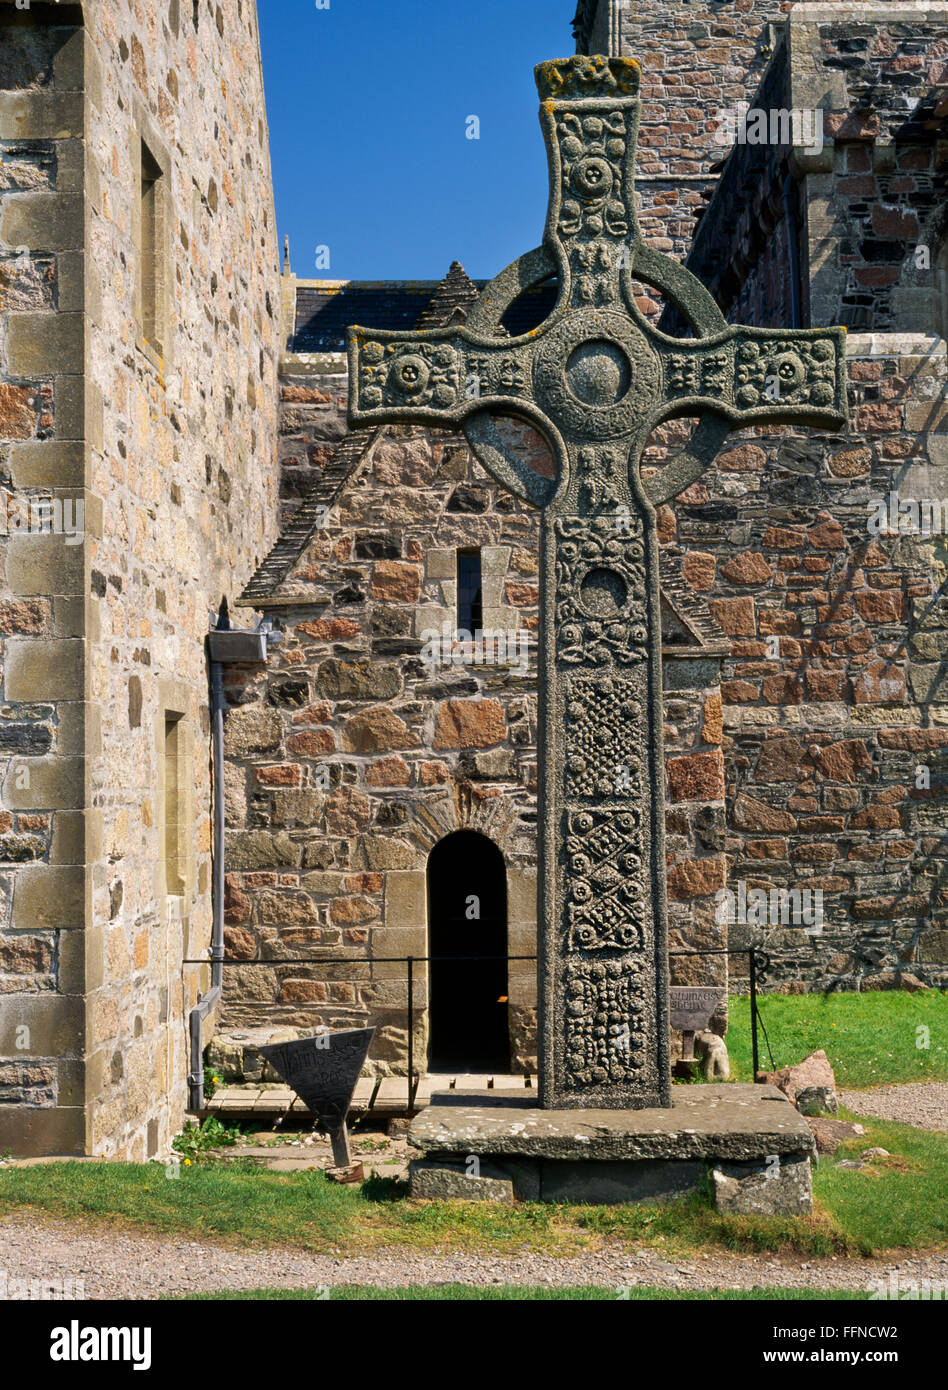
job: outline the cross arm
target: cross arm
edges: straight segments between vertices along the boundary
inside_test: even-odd
[[[443,428],[463,426],[482,464],[500,484],[529,504],[542,508],[555,490],[555,482],[537,473],[505,446],[494,425],[490,413],[521,416],[552,439],[556,450],[556,432],[532,399],[531,364],[535,333],[499,342],[464,329],[450,328],[418,332],[370,330],[355,326],[348,329],[347,342],[350,388],[348,417],[351,427],[372,423],[428,423]]]
[[[457,426],[476,411],[491,410],[522,413],[536,419],[538,414],[529,402],[530,388],[529,365],[516,349],[522,346],[522,339],[509,339],[499,343],[456,328],[436,329],[425,332],[384,331],[350,327],[347,342],[350,383],[349,420],[353,425],[427,421],[442,427]]]
[[[733,426],[773,423],[797,423],[836,429],[845,425],[848,419],[845,360],[845,328],[784,330],[736,327],[711,338],[673,340],[662,334],[659,347],[665,387],[659,409],[661,419],[709,410],[724,415]],[[653,342],[659,335],[650,332]]]

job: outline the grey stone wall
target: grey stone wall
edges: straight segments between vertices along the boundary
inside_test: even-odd
[[[3,689],[0,813],[0,1146],[29,1151],[82,1151],[85,1144],[84,1081],[84,791],[86,647],[84,641],[85,544],[81,531],[100,532],[101,510],[85,488],[85,418],[94,408],[84,391],[85,272],[83,175],[88,45],[74,6],[53,24],[49,17],[0,6],[0,431],[2,591],[0,595]],[[51,500],[68,503],[78,537],[44,533],[43,508]]]

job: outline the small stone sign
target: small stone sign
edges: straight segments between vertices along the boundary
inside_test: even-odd
[[[316,1117],[320,1129],[330,1133],[336,1165],[346,1169],[352,1166],[346,1127],[346,1120],[355,1087],[366,1059],[375,1028],[322,1033],[309,1038],[259,1047],[260,1051]]]
[[[723,997],[723,990],[716,987],[680,987],[671,987],[670,993],[671,1025],[676,1029],[693,1032],[705,1029]]]

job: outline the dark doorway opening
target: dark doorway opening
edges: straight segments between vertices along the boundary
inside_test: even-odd
[[[494,843],[480,833],[464,830],[449,835],[435,846],[428,859],[427,880],[430,970],[429,1005],[429,1067],[436,1071],[454,1070],[472,1072],[507,1071],[509,1067],[506,870],[503,855]],[[490,960],[462,959],[473,956],[490,956]]]

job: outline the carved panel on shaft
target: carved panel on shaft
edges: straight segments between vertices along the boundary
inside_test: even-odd
[[[560,826],[560,845],[550,899],[554,921],[546,924],[547,973],[557,978],[562,1012],[552,1069],[554,1099],[559,1105],[594,1104],[604,1097],[621,1095],[626,1106],[664,1103],[661,1066],[644,1045],[663,1015],[663,991],[657,975],[656,942],[665,943],[661,895],[654,891],[652,850],[658,809],[647,754],[662,734],[656,723],[649,659],[657,627],[650,565],[657,562],[653,523],[624,502],[621,510],[596,516],[562,515],[553,520],[555,593],[550,674],[554,710],[549,749],[558,770],[546,792]],[[631,500],[631,491],[614,480],[619,491]]]

